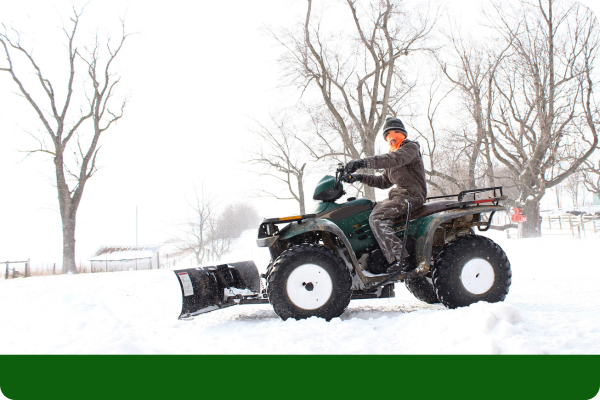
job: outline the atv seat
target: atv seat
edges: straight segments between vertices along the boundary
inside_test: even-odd
[[[454,199],[452,200],[445,200],[437,201],[426,203],[420,208],[411,213],[411,220],[426,216],[443,211],[452,209],[457,208],[456,203],[458,202]],[[406,219],[405,215],[394,220],[394,224],[403,223]]]

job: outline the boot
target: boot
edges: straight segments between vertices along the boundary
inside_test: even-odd
[[[386,271],[386,273],[391,274],[396,272],[401,269],[403,273],[404,273],[408,271],[410,267],[406,261],[408,255],[405,251],[404,254],[402,261],[397,259],[395,261],[390,264]]]

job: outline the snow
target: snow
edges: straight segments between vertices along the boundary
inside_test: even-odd
[[[341,317],[328,322],[317,318],[281,321],[269,305],[240,305],[201,315],[190,321],[177,321],[181,308],[181,292],[176,275],[170,270],[155,270],[23,278],[0,281],[0,353],[121,354],[207,353],[344,354],[432,353],[442,354],[600,354],[600,263],[598,259],[598,239],[579,239],[548,237],[536,239],[506,239],[504,233],[490,232],[490,236],[506,251],[513,268],[513,285],[504,303],[478,303],[465,308],[450,310],[440,305],[429,305],[415,299],[402,284],[396,284],[396,299],[355,300]],[[254,237],[246,234],[227,261],[246,260],[251,248],[260,271],[266,267],[264,254],[254,247]]]

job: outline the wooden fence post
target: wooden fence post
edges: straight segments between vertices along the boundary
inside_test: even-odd
[[[30,259],[29,257],[25,266],[25,276],[23,277],[28,277],[29,275],[29,271],[28,271],[30,268]]]
[[[575,236],[573,228],[571,215],[569,215],[568,220],[569,218],[569,223],[570,229],[572,233],[572,237],[574,237]]]
[[[5,279],[8,279],[9,271],[9,263],[7,260],[6,264],[6,268]]]

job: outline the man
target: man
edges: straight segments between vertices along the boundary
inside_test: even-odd
[[[390,190],[388,199],[377,203],[370,216],[369,221],[373,233],[389,265],[387,272],[392,273],[402,268],[401,254],[402,250],[402,242],[395,234],[393,227],[393,220],[408,213],[406,199],[411,203],[413,211],[419,209],[424,203],[427,196],[427,192],[424,167],[419,144],[406,139],[407,133],[402,121],[397,118],[387,118],[383,128],[383,136],[390,146],[390,153],[351,161],[346,166],[347,177],[345,182],[352,183],[358,181],[370,186],[386,190],[395,184],[396,188]],[[351,174],[359,168],[384,169],[383,175]]]

